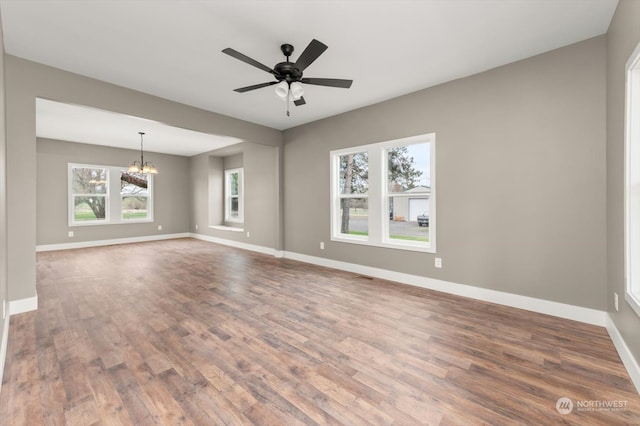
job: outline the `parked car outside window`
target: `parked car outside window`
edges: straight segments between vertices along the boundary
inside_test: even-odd
[[[417,218],[419,227],[420,226],[429,226],[429,219],[428,212],[424,212],[424,213],[420,215]]]

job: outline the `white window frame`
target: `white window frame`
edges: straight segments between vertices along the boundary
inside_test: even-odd
[[[225,188],[225,196],[224,200],[225,214],[225,222],[238,223],[244,223],[244,183],[243,168],[236,168],[234,169],[229,169],[225,170],[224,178]],[[230,176],[235,173],[238,173],[238,194],[235,196],[231,195],[230,184],[231,181]],[[238,218],[231,217],[231,198],[238,198]]]
[[[68,227],[93,226],[97,226],[119,224],[136,224],[150,222],[154,222],[153,213],[154,198],[153,195],[153,175],[148,175],[148,188],[147,205],[148,217],[143,219],[122,219],[122,201],[120,183],[120,174],[127,171],[127,167],[72,163],[68,163]],[[107,187],[105,213],[105,220],[81,221],[75,221],[75,214],[74,196],[82,194],[75,194],[72,192],[73,168],[86,168],[107,169]],[[119,184],[112,184],[115,182]]]
[[[354,154],[359,154],[364,152],[368,152],[367,149],[361,149],[356,148],[338,151],[334,151],[335,153],[332,159],[332,177],[331,190],[336,192],[335,198],[332,194],[332,206],[332,212],[333,234],[332,240],[350,242],[360,242],[364,244],[368,243],[371,232],[371,222],[369,218],[368,227],[368,236],[362,235],[348,235],[340,233],[341,223],[341,216],[340,212],[341,200],[349,198],[356,199],[367,199],[368,211],[371,212],[371,208],[369,196],[369,187],[366,193],[361,193],[341,194],[339,188],[340,158],[345,155]],[[371,176],[369,170],[368,187],[370,186]],[[367,158],[368,167],[370,170],[370,157]]]
[[[330,152],[330,194],[331,240],[334,241],[421,252],[436,253],[436,172],[435,167],[436,141],[435,132],[405,138],[336,150]],[[386,152],[388,148],[399,146],[416,144],[430,142],[430,159],[431,187],[429,207],[429,244],[413,241],[397,240],[388,237],[389,215],[389,204],[387,190],[387,161]],[[345,198],[345,194],[340,194],[339,187],[340,157],[345,155],[361,153],[367,151],[368,159],[368,192],[364,194],[346,194],[346,196],[354,198],[368,198],[368,236],[348,235],[341,233],[340,199]]]
[[[110,219],[110,212],[111,198],[110,200],[111,182],[109,168],[101,165],[76,164],[68,163],[68,222],[69,226],[85,226],[100,225],[109,223]],[[75,221],[75,200],[76,196],[86,196],[91,194],[77,194],[73,192],[73,173],[74,169],[106,169],[107,173],[106,176],[107,180],[106,184],[107,190],[104,195],[105,199],[105,217],[106,218],[86,221]]]
[[[630,57],[626,65],[626,100],[625,123],[625,148],[624,217],[625,229],[625,299],[635,312],[640,316],[640,43]]]

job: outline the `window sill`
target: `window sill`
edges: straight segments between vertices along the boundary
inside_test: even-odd
[[[333,241],[354,244],[364,245],[397,250],[416,251],[414,252],[436,253],[435,247],[407,243],[403,244],[399,243],[397,244],[386,242],[373,242],[363,238],[353,237],[334,236],[330,239]]]
[[[210,229],[212,229],[224,231],[239,232],[243,232],[244,230],[243,228],[228,226],[221,225],[217,225],[215,226],[209,226]]]
[[[154,223],[153,219],[129,219],[131,220],[114,221],[98,220],[82,222],[74,222],[68,223],[68,227],[76,227],[93,226],[114,225],[133,224],[150,223]]]

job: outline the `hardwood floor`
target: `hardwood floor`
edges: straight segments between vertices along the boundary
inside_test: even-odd
[[[0,397],[0,425],[81,425],[348,424],[455,425],[488,424],[640,424],[640,400],[612,344],[603,328],[258,254],[189,239],[40,253],[37,265],[39,311],[11,317],[7,362]],[[624,401],[621,411],[584,411],[585,401]],[[559,397],[572,398],[574,411],[563,416],[555,409]]]

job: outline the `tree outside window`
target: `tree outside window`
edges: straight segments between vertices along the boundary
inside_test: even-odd
[[[73,204],[73,218],[74,222],[103,221],[107,219],[109,176],[107,168],[80,167],[73,167],[71,181]]]
[[[149,175],[141,173],[131,173],[123,172],[121,175],[121,189],[120,193],[121,199],[121,216],[123,220],[141,220],[148,219],[148,181]]]
[[[360,152],[340,156],[340,172],[339,182],[340,190],[341,228],[340,232],[344,234],[359,235],[365,236],[368,235],[368,156],[366,152]]]

